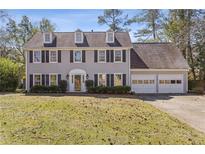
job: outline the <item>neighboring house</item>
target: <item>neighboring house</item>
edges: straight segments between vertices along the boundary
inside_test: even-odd
[[[179,50],[169,43],[146,43],[132,44],[128,32],[115,32],[111,31],[103,32],[83,32],[79,29],[74,32],[68,32],[38,33],[29,41],[25,44],[24,48],[26,56],[26,89],[29,91],[32,86],[37,85],[58,85],[60,80],[67,80],[68,85],[67,90],[70,92],[86,92],[85,80],[93,80],[95,86],[109,86],[128,85],[137,93],[183,93],[187,92],[187,72],[189,68]]]

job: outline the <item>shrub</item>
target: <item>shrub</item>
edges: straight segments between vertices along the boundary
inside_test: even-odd
[[[61,92],[65,93],[67,90],[67,81],[65,80],[61,80],[59,83],[59,87],[61,90]]]
[[[94,82],[93,80],[92,80],[86,80],[85,83],[87,89],[91,88],[92,86],[93,88]]]
[[[19,65],[6,58],[0,58],[0,91],[15,91],[18,85],[19,68]]]
[[[188,83],[188,87],[189,91],[196,93],[203,94],[203,93],[205,89],[205,81],[201,80],[189,80]]]
[[[96,87],[92,87],[88,88],[88,93],[93,93],[108,94],[126,94],[130,92],[131,88],[128,86],[122,86],[108,87],[102,86],[98,86]]]
[[[54,86],[56,85],[51,86],[37,85],[33,86],[30,90],[30,92],[35,93],[56,93],[61,92],[61,90],[59,86]]]

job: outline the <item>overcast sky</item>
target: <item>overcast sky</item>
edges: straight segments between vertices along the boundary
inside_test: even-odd
[[[29,17],[34,24],[38,24],[39,21],[44,17],[48,19],[53,23],[55,23],[56,27],[56,31],[64,32],[69,31],[74,31],[78,28],[79,28],[83,31],[92,31],[90,30],[99,31],[106,31],[109,27],[105,25],[99,25],[97,22],[97,18],[99,15],[103,15],[103,10],[90,10],[92,9],[80,10],[41,10],[31,9],[29,10],[7,10],[9,16],[16,20],[18,22],[20,21],[22,16],[25,15]],[[132,41],[136,41],[135,40],[132,33],[144,25],[134,24],[129,27],[132,31],[130,33]],[[123,10],[124,14],[128,14],[128,17],[131,17],[135,15],[138,10]]]

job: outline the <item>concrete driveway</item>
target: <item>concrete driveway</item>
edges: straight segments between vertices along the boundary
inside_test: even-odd
[[[184,122],[185,122],[194,128],[205,133],[205,95],[158,95],[144,95],[139,97],[141,98],[141,99],[150,104],[161,110],[166,112]]]

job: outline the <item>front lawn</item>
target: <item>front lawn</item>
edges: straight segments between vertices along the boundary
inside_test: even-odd
[[[0,120],[1,124],[0,129],[0,143],[3,144],[205,144],[205,135],[186,125],[165,113],[162,112],[148,104],[146,104],[135,98],[96,97],[102,95],[88,96],[64,96],[60,95],[54,96],[26,96],[22,94],[0,95]]]

